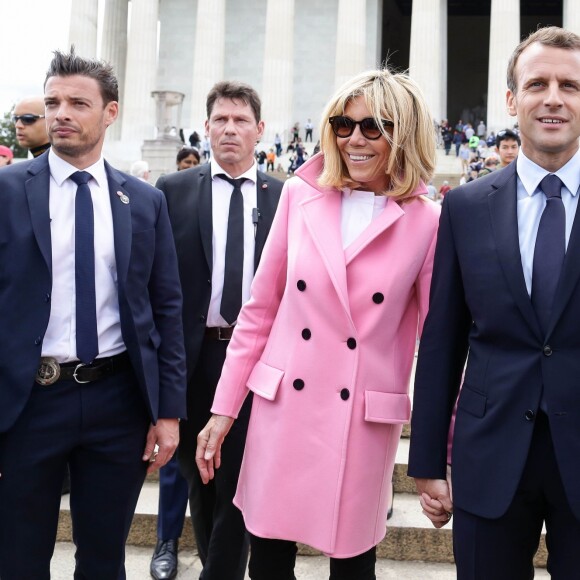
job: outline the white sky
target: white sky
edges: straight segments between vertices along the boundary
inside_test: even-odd
[[[45,74],[52,56],[52,51],[56,49],[67,49],[69,29],[71,0],[1,0],[0,21],[1,25],[0,40],[0,114],[10,110],[15,102],[26,95],[43,95],[43,85]]]

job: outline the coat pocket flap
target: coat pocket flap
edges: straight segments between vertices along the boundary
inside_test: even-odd
[[[371,391],[365,391],[365,420],[371,422],[394,424],[400,424],[409,422],[411,407],[410,399],[408,395],[403,393],[394,393]]]
[[[273,367],[266,364],[259,360],[254,367],[247,382],[247,387],[256,394],[266,399],[271,401],[275,399],[278,388],[284,375],[284,371]]]
[[[461,409],[475,416],[480,418],[484,416],[486,411],[487,398],[486,396],[471,389],[464,384],[459,395],[458,405],[458,409]]]

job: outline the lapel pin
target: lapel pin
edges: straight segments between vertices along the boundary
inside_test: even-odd
[[[117,191],[116,193],[119,197],[120,201],[125,204],[129,204],[129,197],[122,192],[121,191]]]
[[[266,183],[262,183],[262,189],[266,189],[268,188],[268,184]]]

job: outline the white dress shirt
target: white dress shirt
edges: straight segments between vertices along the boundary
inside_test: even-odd
[[[526,157],[521,148],[517,158],[517,209],[518,231],[520,251],[525,281],[528,293],[531,297],[533,259],[536,240],[540,219],[547,202],[539,186],[541,180],[550,173]],[[563,184],[561,195],[566,217],[565,242],[567,248],[576,212],[578,201],[578,189],[580,185],[580,149],[564,166],[554,173],[560,178]]]
[[[76,361],[76,307],[75,280],[75,200],[77,185],[68,177],[79,170],[49,150],[50,185],[49,190],[49,210],[51,222],[52,276],[51,310],[48,326],[43,340],[42,355],[55,357],[59,362]],[[112,356],[126,350],[121,333],[117,286],[117,271],[115,257],[113,225],[108,181],[102,157],[95,164],[85,169],[93,177],[89,182],[94,213],[95,273],[96,307],[99,350],[99,357]]]
[[[230,199],[233,188],[232,184],[216,176],[221,173],[233,178],[220,167],[214,158],[210,163],[212,179],[212,246],[213,250],[212,289],[207,321],[207,327],[225,327],[229,325],[220,314],[220,309],[223,290],[225,266],[225,256]],[[241,188],[243,199],[244,225],[244,254],[242,296],[242,305],[250,298],[250,289],[254,274],[255,232],[254,224],[252,220],[253,212],[257,207],[257,167],[255,162],[251,168],[236,178],[247,178]]]
[[[345,187],[342,192],[341,219],[341,228],[343,244],[343,249],[346,249],[371,223],[375,219],[379,216],[386,206],[389,197],[376,195],[370,191],[351,190]]]

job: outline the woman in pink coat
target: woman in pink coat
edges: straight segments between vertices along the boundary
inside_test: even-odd
[[[252,287],[252,296],[240,314],[212,407],[213,416],[199,436],[196,458],[203,481],[208,481],[220,463],[220,446],[250,390],[255,394],[235,503],[241,510],[251,538],[250,577],[255,580],[292,580],[297,542],[305,543],[331,556],[331,579],[367,580],[375,578],[375,547],[385,535],[392,473],[402,425],[410,419],[408,388],[416,340],[427,310],[439,207],[424,197],[435,164],[435,137],[430,113],[416,84],[406,76],[379,70],[362,73],[339,89],[325,109],[321,131],[322,153],[311,158],[284,187],[273,226]]]

